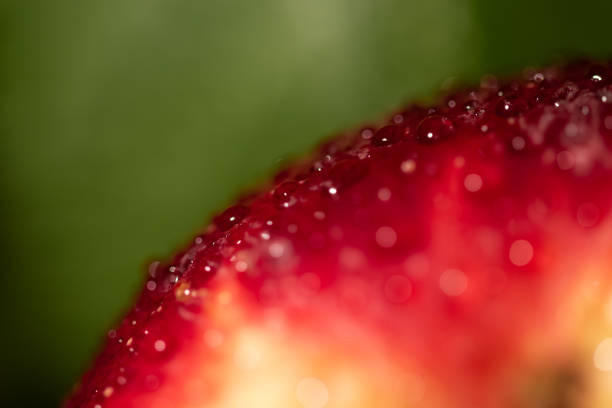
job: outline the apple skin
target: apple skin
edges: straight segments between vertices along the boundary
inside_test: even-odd
[[[432,107],[412,106],[391,115],[387,122],[343,134],[323,144],[313,154],[281,171],[270,183],[215,217],[207,229],[166,263],[154,262],[148,269],[144,287],[132,310],[108,333],[104,348],[65,403],[65,407],[191,407],[371,408],[376,407],[612,407],[612,150],[612,71],[607,63],[577,62],[569,65],[528,70],[520,77],[503,81],[487,76],[478,88],[452,92]]]

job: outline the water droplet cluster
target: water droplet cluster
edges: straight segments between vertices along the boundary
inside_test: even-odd
[[[593,236],[606,222],[612,197],[612,70],[609,65],[580,62],[561,67],[526,70],[521,78],[505,81],[486,75],[479,88],[455,91],[434,107],[412,106],[394,113],[383,124],[344,134],[324,144],[308,158],[283,170],[262,191],[247,196],[214,218],[208,228],[168,262],[149,265],[143,291],[132,309],[108,335],[104,349],[69,401],[67,407],[117,407],[134,396],[151,395],[176,383],[168,367],[197,343],[204,346],[211,362],[227,357],[238,367],[250,371],[265,363],[265,356],[252,347],[231,349],[233,334],[210,318],[212,305],[231,315],[239,303],[255,317],[269,310],[283,310],[294,324],[313,329],[332,316],[363,325],[371,337],[410,358],[409,363],[429,372],[418,380],[439,375],[431,360],[434,353],[449,378],[463,377],[444,391],[468,398],[472,406],[495,406],[497,370],[510,368],[522,349],[512,341],[518,328],[531,331],[554,308],[543,301],[528,318],[525,311],[540,298],[530,299],[526,288],[546,288],[555,300],[582,280],[571,254],[593,252],[600,241]],[[289,391],[305,407],[324,407],[337,390],[309,373],[300,373],[302,380]],[[603,370],[610,369],[608,338],[597,347],[594,365]],[[494,390],[473,396],[457,391],[470,388]],[[235,282],[240,290],[220,290],[226,282]],[[551,281],[551,267],[564,279]],[[421,385],[418,398],[428,398]],[[469,363],[456,356],[473,356]]]

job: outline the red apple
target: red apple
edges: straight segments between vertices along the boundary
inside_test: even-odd
[[[612,140],[612,72],[608,64],[580,63],[532,71],[502,84],[488,76],[479,88],[456,92],[432,107],[408,107],[377,128],[364,128],[332,140],[307,159],[282,171],[271,183],[214,218],[208,229],[168,262],[151,264],[142,293],[129,314],[109,333],[103,350],[66,403],[66,407],[236,408],[521,407],[612,407]]]

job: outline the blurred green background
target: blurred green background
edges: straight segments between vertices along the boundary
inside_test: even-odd
[[[0,0],[0,253],[3,267],[0,277],[0,356],[0,406],[54,406],[84,369],[106,330],[129,305],[140,283],[146,260],[165,256],[182,244],[241,188],[269,174],[279,160],[296,155],[330,133],[378,117],[408,99],[433,94],[448,76],[474,82],[486,72],[508,72],[566,55],[612,56],[611,2],[427,0],[256,0],[191,1],[183,0]]]

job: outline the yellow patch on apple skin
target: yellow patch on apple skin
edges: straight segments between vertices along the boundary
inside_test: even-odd
[[[433,310],[428,302],[413,306],[423,313],[416,321],[403,314],[412,307],[387,301],[383,287],[377,295],[368,284],[349,286],[367,299],[367,307],[354,314],[355,302],[346,302],[343,280],[328,292],[313,284],[305,291],[302,277],[313,269],[281,276],[284,299],[268,303],[238,281],[239,272],[225,265],[206,289],[195,292],[187,286],[180,286],[176,292],[177,300],[187,305],[199,302],[203,312],[192,316],[196,336],[163,369],[164,379],[155,393],[138,396],[140,406],[171,408],[340,408],[415,407],[430,408],[479,406],[535,408],[554,406],[608,408],[612,405],[612,324],[609,319],[612,294],[612,278],[609,273],[612,257],[608,252],[608,243],[612,241],[612,224],[592,235],[588,243],[578,234],[570,238],[554,231],[572,231],[570,226],[559,220],[549,223],[551,239],[538,246],[536,256],[547,265],[539,275],[513,276],[491,302],[482,304],[497,307],[498,312],[474,308],[480,327],[465,328],[475,320],[444,320],[444,309],[437,309],[440,299],[471,305],[490,301],[469,286],[452,297],[443,288],[453,288],[445,275],[431,276],[437,295]],[[485,365],[486,375],[472,367],[471,357],[490,356],[495,359],[492,368]],[[466,274],[483,266],[481,258],[465,265]],[[492,330],[500,330],[508,339],[488,338]],[[508,349],[485,349],[507,339]],[[462,270],[454,275],[467,279]],[[537,289],[537,296],[525,296]]]
[[[355,340],[346,345],[318,322],[293,321],[282,310],[253,307],[251,295],[245,292],[231,278],[217,285],[215,292],[232,299],[230,303],[214,298],[204,299],[208,317],[202,328],[202,341],[180,357],[184,362],[180,365],[189,372],[182,375],[183,379],[201,378],[200,384],[214,384],[214,392],[200,395],[184,391],[185,407],[229,408],[240,407],[335,408],[370,408],[376,406],[410,406],[421,402],[426,398],[427,389],[424,377],[415,370],[408,369],[404,363],[388,359],[381,350],[385,348],[376,333],[331,311],[329,318],[337,322]],[[176,382],[166,387],[181,386]],[[430,399],[432,403],[438,398],[433,395]],[[219,345],[218,338],[223,338],[223,344]],[[210,346],[211,335],[214,347]]]
[[[224,345],[215,349],[214,365],[200,363],[200,373],[194,372],[195,377],[216,378],[217,389],[212,399],[199,401],[195,406],[218,408],[279,406],[293,408],[370,408],[380,406],[397,406],[438,408],[457,401],[458,396],[442,385],[444,380],[437,376],[444,368],[423,366],[405,350],[391,348],[368,322],[356,320],[319,293],[315,301],[308,303],[312,316],[326,316],[325,320],[294,320],[283,308],[263,307],[229,275],[216,286],[217,299],[207,299],[208,329],[222,334]],[[612,324],[607,325],[612,288],[606,272],[612,260],[607,253],[607,243],[611,241],[612,225],[595,235],[588,246],[574,247],[572,257],[550,255],[565,253],[571,243],[553,239],[539,249],[541,257],[549,257],[552,270],[545,273],[543,282],[551,282],[538,300],[541,310],[535,310],[526,333],[517,333],[517,349],[520,360],[499,369],[501,376],[498,384],[505,384],[503,392],[508,394],[508,401],[527,400],[544,404],[560,401],[580,407],[612,407],[612,370],[605,369],[610,362],[606,339],[612,336]],[[571,228],[561,221],[555,228],[566,231]],[[202,342],[202,355],[210,354],[210,347]],[[487,390],[470,390],[466,393],[487,393]],[[546,324],[540,325],[544,316],[548,316]]]

